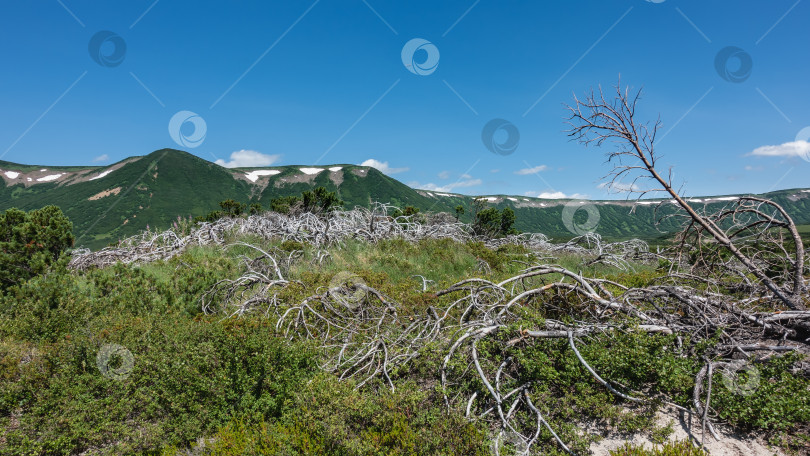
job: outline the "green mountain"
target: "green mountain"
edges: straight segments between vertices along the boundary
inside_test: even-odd
[[[319,167],[291,166],[228,169],[182,151],[163,149],[144,156],[129,158],[108,166],[98,167],[56,167],[18,164],[0,161],[0,211],[12,207],[29,210],[52,204],[59,206],[73,222],[78,245],[97,248],[134,234],[148,226],[160,229],[169,227],[176,217],[200,216],[218,208],[218,202],[229,198],[246,203],[258,202],[267,209],[272,199],[282,196],[295,195],[318,186],[337,192],[348,208],[356,206],[368,207],[373,200],[401,207],[412,205],[424,211],[444,211],[452,213],[457,205],[465,206],[468,220],[475,197],[456,194],[413,189],[373,168],[346,164]],[[590,201],[587,206],[598,208],[599,222],[595,230],[605,237],[615,239],[637,237],[650,240],[665,237],[677,227],[673,219],[657,227],[654,220],[658,200],[645,200],[638,203],[631,201]],[[563,222],[563,210],[568,200],[552,200],[506,195],[485,196],[489,204],[500,209],[508,206],[516,210],[518,230],[544,233],[558,240],[573,237]],[[773,192],[763,195],[781,204],[799,224],[810,224],[810,190],[794,189]],[[695,204],[722,205],[725,197],[694,198]],[[674,212],[675,206],[666,201],[658,208],[658,216]],[[585,223],[589,214],[584,210],[576,210],[574,218],[577,223]]]

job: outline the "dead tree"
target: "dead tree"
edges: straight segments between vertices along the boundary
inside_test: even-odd
[[[803,295],[807,294],[804,282],[804,246],[793,221],[779,204],[764,199],[749,197],[740,198],[731,207],[713,214],[698,211],[673,187],[671,169],[665,177],[659,171],[655,149],[656,134],[661,125],[660,118],[653,124],[637,122],[636,115],[637,104],[641,98],[641,89],[632,95],[628,86],[622,89],[620,81],[615,87],[616,92],[612,99],[607,99],[601,87],[597,91],[591,90],[583,101],[575,97],[573,106],[566,106],[570,112],[568,135],[586,145],[594,144],[600,146],[609,139],[617,147],[607,153],[608,161],[615,165],[607,177],[612,188],[624,177],[632,178],[632,185],[625,191],[639,193],[639,198],[649,192],[667,192],[685,213],[690,222],[679,236],[681,248],[697,249],[698,264],[710,261],[701,251],[707,247],[707,241],[711,241],[732,255],[745,271],[737,276],[753,275],[768,291],[792,310],[804,310]],[[782,260],[776,260],[773,255],[763,258],[760,249],[746,247],[759,242],[766,242],[773,246],[770,250],[778,253]],[[652,182],[652,188],[636,189],[634,184],[639,181]],[[789,268],[774,268],[775,263],[787,264]],[[773,269],[778,269],[779,273],[775,275]]]

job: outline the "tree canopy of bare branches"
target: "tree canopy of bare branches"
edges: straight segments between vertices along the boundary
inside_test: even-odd
[[[611,187],[618,187],[621,179],[633,179],[627,191],[639,193],[639,197],[650,192],[663,192],[669,194],[682,211],[686,221],[684,229],[679,235],[678,258],[686,261],[694,273],[693,277],[706,277],[707,271],[721,271],[727,277],[732,277],[753,293],[771,295],[793,310],[804,310],[807,288],[804,282],[804,246],[795,224],[782,207],[771,201],[754,197],[740,197],[724,208],[712,213],[694,207],[673,185],[671,168],[664,176],[658,161],[659,157],[655,149],[657,135],[662,124],[659,118],[653,124],[640,122],[636,117],[642,90],[632,92],[619,81],[612,95],[606,95],[602,88],[590,91],[584,99],[575,98],[574,104],[569,106],[568,135],[584,144],[601,146],[608,140],[613,146],[607,153],[608,162],[613,164],[613,169],[606,177]],[[636,188],[637,182],[652,183],[650,187]],[[710,275],[716,285],[717,274]]]

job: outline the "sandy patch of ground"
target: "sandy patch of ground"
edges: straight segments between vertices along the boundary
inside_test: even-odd
[[[117,195],[121,192],[121,188],[120,186],[115,188],[103,191],[96,194],[88,198],[88,200],[92,201],[96,200],[112,195]]]
[[[341,167],[333,167],[329,168],[330,172],[329,177],[332,182],[338,187],[341,185],[344,179],[343,172]]]
[[[279,178],[274,182],[274,187],[278,188],[291,183],[312,183],[319,173],[306,174],[302,172],[303,173],[298,173]]]
[[[753,437],[726,432],[715,425],[718,435],[722,438],[718,441],[712,437],[711,433],[707,430],[704,443],[710,455],[727,456],[782,456],[786,454],[779,449],[770,447],[760,440]],[[656,426],[664,427],[671,423],[674,431],[669,437],[669,441],[690,439],[701,443],[701,421],[695,416],[680,412],[671,408],[666,410],[659,411],[656,415]],[[645,435],[626,435],[608,434],[603,440],[592,445],[590,449],[594,455],[608,455],[610,451],[618,449],[628,442],[634,445],[642,445],[649,450],[656,445]]]

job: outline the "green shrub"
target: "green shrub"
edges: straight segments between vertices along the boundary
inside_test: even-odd
[[[246,210],[247,206],[246,204],[238,202],[232,199],[227,199],[219,203],[220,206],[224,215],[230,217],[237,217],[241,215]]]
[[[0,354],[4,367],[2,378],[12,378],[0,384],[0,416],[9,416],[14,409],[21,412],[17,427],[0,433],[6,445],[0,444],[1,454],[75,454],[94,448],[117,454],[155,449],[167,445],[185,446],[199,437],[213,432],[236,415],[259,421],[281,416],[286,404],[316,370],[316,364],[309,350],[275,337],[273,329],[256,322],[229,322],[223,325],[208,319],[192,320],[171,313],[133,319],[106,318],[106,324],[94,324],[67,336],[50,346],[40,346],[42,351],[35,360],[42,372],[7,362],[12,353]],[[110,343],[122,346],[132,355],[132,369],[115,378],[104,376],[98,356]],[[0,419],[0,429],[9,424]]]
[[[457,205],[454,209],[456,216],[456,220],[458,221],[461,215],[464,215],[465,211],[464,207],[461,205]]]
[[[302,243],[297,241],[291,240],[284,240],[279,247],[282,251],[287,252],[299,251],[303,251],[305,247]]]
[[[641,446],[632,445],[628,442],[622,447],[616,450],[610,452],[610,456],[705,456],[707,453],[693,445],[690,441],[686,440],[668,443],[650,450],[645,449]]]
[[[491,207],[485,207],[485,201],[481,199],[476,199],[475,203],[472,227],[475,234],[492,237],[509,235],[519,233],[513,227],[516,220],[515,212],[512,208],[506,207],[501,211]]]
[[[330,192],[324,187],[318,187],[311,191],[303,191],[301,198],[303,205],[303,210],[307,212],[319,213],[331,211],[343,206],[344,202],[338,198],[336,192]]]
[[[73,246],[74,240],[71,223],[57,206],[47,206],[41,209],[33,210],[27,213],[15,208],[11,208],[0,214],[0,289],[21,283],[47,270],[51,264],[58,260],[64,251]]]
[[[350,382],[339,382],[332,376],[322,375],[302,388],[291,407],[278,420],[255,423],[244,419],[234,419],[205,442],[206,449],[217,455],[383,455],[490,455],[484,430],[457,413],[448,414],[442,409],[440,401],[431,397],[415,385],[403,385],[394,392],[369,393],[357,391]]]
[[[271,199],[271,210],[286,214],[298,210],[317,214],[330,212],[343,206],[344,202],[338,198],[337,193],[328,191],[325,187],[318,187],[311,191],[303,191],[300,197],[296,196],[289,196]]]
[[[288,214],[293,207],[300,203],[300,198],[296,196],[287,196],[285,197],[275,198],[271,200],[271,210],[279,213]]]
[[[249,206],[249,212],[251,215],[255,215],[261,213],[263,209],[261,204],[259,203],[251,203]]]
[[[791,353],[783,356],[775,357],[763,362],[751,362],[751,372],[746,368],[740,369],[738,378],[733,382],[724,381],[724,372],[722,368],[717,369],[713,381],[712,406],[721,418],[742,429],[763,429],[779,431],[787,431],[810,422],[810,379],[792,373],[790,368],[802,359],[802,355]],[[743,391],[735,388],[735,384],[747,386]]]

